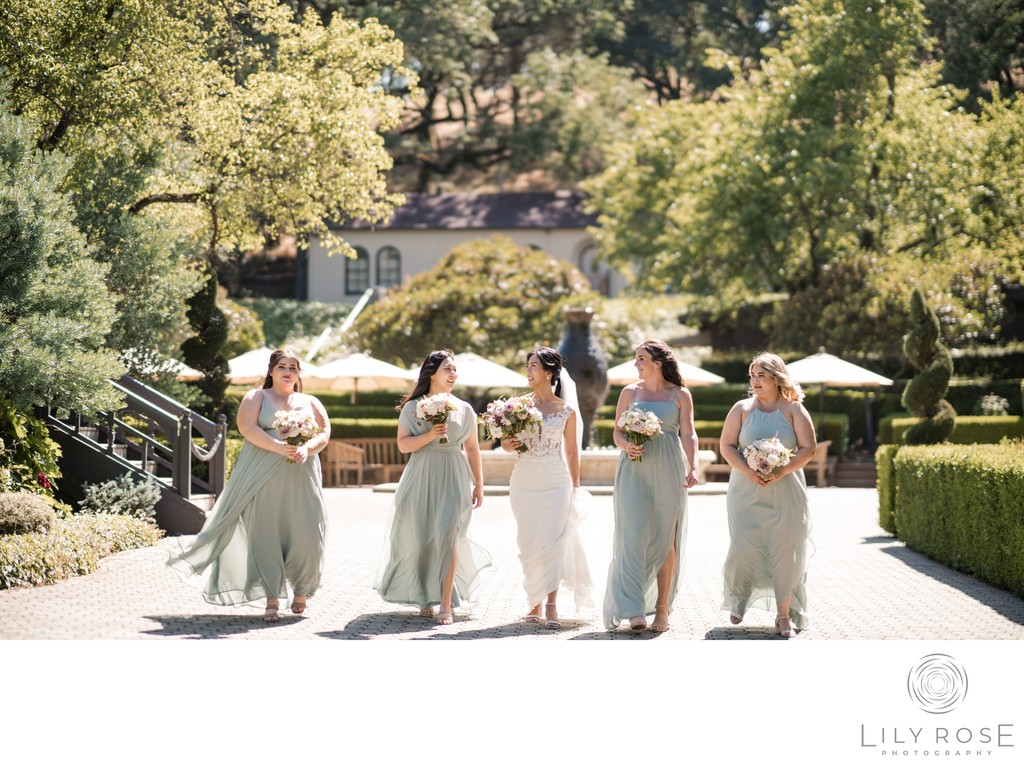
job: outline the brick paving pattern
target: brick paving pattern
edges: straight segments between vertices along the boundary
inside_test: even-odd
[[[728,545],[724,495],[709,486],[691,495],[685,565],[668,632],[662,635],[604,631],[599,611],[610,552],[612,505],[610,494],[597,495],[586,533],[598,608],[574,614],[570,596],[561,599],[562,630],[554,631],[520,621],[527,608],[521,590],[514,526],[507,495],[493,493],[476,513],[469,534],[492,554],[495,566],[481,588],[473,610],[456,614],[455,624],[445,627],[415,615],[414,609],[384,603],[370,587],[382,547],[383,529],[393,494],[366,489],[326,489],[330,514],[324,585],[301,618],[283,610],[279,624],[262,623],[262,605],[226,608],[205,604],[197,591],[164,566],[168,553],[179,545],[179,539],[165,539],[154,547],[111,556],[95,573],[46,587],[0,591],[0,639],[231,639],[254,640],[315,639],[393,640],[514,639],[521,641],[589,640],[776,640],[772,615],[753,609],[742,626],[729,625],[727,613],[720,611],[722,565]],[[1024,599],[937,563],[908,549],[877,526],[877,495],[870,489],[811,488],[810,493],[815,548],[807,579],[812,624],[795,640],[1024,639]]]

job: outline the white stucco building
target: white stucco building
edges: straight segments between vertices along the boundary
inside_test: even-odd
[[[390,220],[376,225],[358,224],[338,228],[339,233],[360,254],[356,260],[327,255],[326,248],[318,241],[310,243],[306,272],[306,293],[310,301],[351,303],[370,287],[391,287],[433,267],[451,250],[465,241],[502,235],[522,245],[537,248],[560,260],[572,263],[588,277],[596,290],[606,295],[615,296],[627,282],[623,275],[596,261],[596,247],[586,228],[596,223],[596,217],[583,212],[582,195],[566,192],[518,192],[487,194],[408,194],[406,204],[396,209]]]

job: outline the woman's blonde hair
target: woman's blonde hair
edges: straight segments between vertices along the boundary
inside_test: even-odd
[[[765,352],[759,354],[753,358],[748,367],[748,373],[754,365],[758,365],[775,380],[780,397],[791,402],[802,402],[805,396],[800,384],[792,380],[788,370],[783,360],[775,354]],[[749,395],[753,395],[753,387],[747,389]]]

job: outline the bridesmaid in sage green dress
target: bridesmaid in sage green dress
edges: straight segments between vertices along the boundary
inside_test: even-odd
[[[669,630],[668,618],[676,592],[685,542],[687,489],[697,483],[695,472],[697,443],[694,427],[692,398],[682,379],[672,350],[661,340],[647,340],[637,348],[634,361],[641,381],[624,387],[617,404],[616,421],[630,408],[652,411],[662,422],[662,433],[642,445],[631,443],[617,425],[612,438],[622,451],[617,466],[613,496],[614,518],[613,549],[603,610],[607,630],[615,630],[623,619],[628,619],[631,631],[641,632],[647,628],[646,615],[655,613],[650,629],[658,634]]]
[[[453,355],[448,349],[430,352],[421,367],[415,389],[401,402],[397,440],[400,451],[412,454],[402,474],[393,502],[392,515],[385,534],[385,546],[373,586],[385,601],[418,607],[422,617],[434,617],[433,606],[438,605],[437,624],[446,625],[453,623],[453,608],[470,599],[480,582],[482,570],[492,565],[489,554],[466,536],[472,512],[483,503],[483,483],[476,414],[470,404],[451,396],[457,410],[450,413],[446,423],[432,424],[416,417],[416,403],[422,396],[450,395],[458,376]]]
[[[806,571],[811,524],[803,467],[814,455],[816,443],[813,422],[801,402],[804,396],[799,384],[792,381],[781,357],[767,353],[756,356],[749,366],[750,397],[735,404],[726,418],[720,443],[722,455],[732,468],[727,493],[727,506],[730,546],[723,569],[724,583],[723,610],[729,610],[731,623],[739,625],[751,605],[776,610],[775,626],[778,633],[788,640],[807,624]],[[796,451],[789,463],[763,475],[749,467],[741,450],[760,438],[777,437],[787,449]]]
[[[203,598],[211,604],[234,605],[266,598],[265,622],[278,622],[279,599],[287,597],[289,584],[293,593],[291,611],[301,615],[321,582],[326,525],[319,454],[330,439],[330,425],[325,409],[317,398],[301,393],[301,367],[297,356],[286,348],[272,352],[262,388],[247,392],[238,409],[237,426],[245,440],[225,489],[190,548],[171,556],[167,564],[189,578],[202,577]],[[273,429],[276,411],[291,410],[313,417],[322,431],[302,445],[290,445]]]

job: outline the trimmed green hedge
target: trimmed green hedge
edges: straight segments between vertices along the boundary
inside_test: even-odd
[[[957,445],[905,446],[900,448],[893,462],[896,484],[895,523],[901,539],[910,547],[938,561],[1024,596],[1024,511],[1020,502],[1024,494],[1024,444],[1005,442],[998,445]]]
[[[1010,416],[957,416],[955,429],[948,438],[948,443],[959,444],[996,444],[1002,439],[1024,436],[1024,417]],[[879,425],[879,444],[903,444],[903,434],[919,419],[905,416],[892,416],[883,418]]]
[[[0,536],[0,589],[49,584],[94,571],[102,557],[121,551],[150,546],[156,543],[164,533],[151,522],[129,516],[105,514],[83,514],[67,519],[58,519],[48,531]]]
[[[331,432],[331,439],[385,437],[396,437],[398,418],[388,419],[350,418],[330,418]]]
[[[893,462],[901,445],[886,444],[878,447],[875,454],[875,459],[877,474],[877,486],[879,506],[879,526],[891,534],[897,534],[895,515],[896,489]]]

